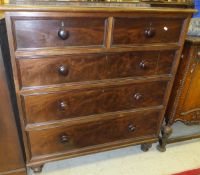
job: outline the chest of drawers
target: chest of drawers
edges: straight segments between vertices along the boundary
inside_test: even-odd
[[[46,162],[133,145],[142,143],[142,150],[147,151],[152,143],[157,141],[164,114],[172,86],[189,21],[194,10],[188,9],[140,8],[66,8],[28,8],[17,11],[6,12],[6,18],[9,41],[12,58],[12,67],[24,139],[27,161],[27,166],[32,168],[36,172],[41,171],[42,167]]]

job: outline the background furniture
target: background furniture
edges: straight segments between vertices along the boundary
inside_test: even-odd
[[[187,125],[200,125],[200,93],[199,89],[200,81],[200,37],[188,37],[185,43],[183,52],[178,70],[176,77],[175,82],[166,114],[166,123],[167,127],[162,128],[167,131],[163,131],[163,139],[160,140],[161,151],[165,151],[165,147],[167,143],[173,143],[178,141],[182,141],[195,138],[200,138],[200,133],[196,134],[168,139],[171,133],[171,127],[175,122],[180,121]]]
[[[25,165],[22,152],[21,146],[19,141],[19,137],[17,128],[16,123],[14,111],[12,104],[11,99],[12,98],[10,92],[10,81],[9,83],[10,76],[7,74],[4,62],[5,60],[6,64],[9,62],[9,52],[7,42],[5,27],[5,22],[4,20],[0,20],[0,82],[1,86],[0,91],[0,98],[1,96],[0,103],[0,175],[25,175],[26,173]],[[3,59],[4,56],[4,61]]]
[[[41,172],[43,166],[46,162],[108,150],[132,145],[141,144],[142,151],[147,151],[153,142],[157,142],[166,107],[173,83],[190,19],[194,10],[190,9],[160,8],[125,8],[100,7],[98,8],[88,7],[81,6],[74,3],[74,7],[58,6],[48,6],[44,7],[36,6],[29,7],[23,6],[6,6],[4,10],[9,10],[6,14],[6,19],[11,55],[12,68],[22,128],[27,161],[27,166],[32,168],[36,172]]]

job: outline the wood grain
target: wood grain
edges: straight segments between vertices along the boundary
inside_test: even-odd
[[[176,121],[181,121],[185,123],[186,124],[199,124],[200,122],[200,118],[199,111],[200,113],[199,104],[200,104],[199,97],[200,93],[198,92],[199,80],[199,69],[200,51],[199,46],[200,40],[198,43],[195,38],[193,45],[193,40],[190,40],[185,43],[184,49],[182,54],[182,58],[179,67],[174,86],[175,92],[173,92],[173,96],[171,96],[170,100],[170,104],[168,108],[166,117],[170,124],[172,124]]]
[[[115,18],[114,21],[113,38],[112,45],[134,44],[145,44],[152,43],[150,44],[157,43],[175,43],[179,41],[180,34],[182,25],[183,23],[183,19],[160,18],[150,18],[147,17],[143,18]],[[150,37],[145,36],[145,30],[149,29],[151,28],[156,31],[155,32],[154,36]]]
[[[139,108],[153,106],[158,106],[162,104],[163,100],[164,93],[166,89],[167,81],[159,81],[157,82],[142,83],[136,84],[131,84],[122,86],[106,88],[97,88],[89,90],[62,92],[49,94],[27,95],[23,97],[23,100],[27,123],[47,122],[47,121],[64,119],[76,117],[96,114],[100,114],[110,112],[125,110],[135,108]],[[138,100],[136,97],[136,94],[140,94],[141,96]],[[156,89],[156,91],[149,92],[149,89]],[[65,103],[65,107],[62,108],[61,103]]]
[[[174,51],[148,52],[135,52],[115,54],[103,54],[79,55],[63,56],[47,58],[25,59],[18,59],[18,68],[20,73],[21,81],[21,87],[39,86],[56,84],[74,82],[92,81],[97,80],[111,79],[142,76],[147,76],[167,74],[171,74],[171,68],[175,55]],[[68,74],[64,75],[58,71],[60,67],[65,68]]]
[[[38,8],[24,8],[25,11],[16,12],[21,8],[17,9],[6,13],[7,26],[9,33],[9,40],[12,58],[12,62],[16,91],[22,124],[24,130],[24,138],[27,152],[27,165],[36,169],[45,163],[56,160],[127,146],[133,144],[151,143],[157,141],[165,111],[172,88],[174,78],[178,65],[191,14],[196,10],[163,8],[85,8]],[[82,46],[79,40],[74,39],[69,45],[54,45],[53,40],[49,42],[38,41],[40,48],[34,48],[34,38],[26,34],[27,39],[33,42],[18,48],[19,44],[16,44],[16,28],[15,21],[19,22],[25,20],[46,20],[50,23],[59,19],[87,19],[93,19],[99,24],[97,29],[95,21],[91,31],[86,29],[91,25],[87,25],[83,28],[94,33],[86,35],[80,33]],[[123,128],[132,118],[142,129],[134,136],[127,136]],[[59,146],[57,137],[64,132],[63,141],[68,141],[67,131],[75,137],[69,142],[69,147]],[[66,77],[60,77],[54,72],[62,63],[67,69]],[[147,118],[145,108],[160,107],[159,114],[153,111]],[[149,64],[149,69],[142,69],[136,66],[145,59]],[[152,38],[143,38],[144,33],[149,28],[146,33]],[[82,136],[90,138],[86,141],[81,141]],[[119,134],[112,124],[116,125],[120,132]],[[46,29],[39,29],[42,33],[46,33]],[[93,41],[91,36],[97,33]],[[110,131],[103,135],[104,130]],[[33,29],[38,32],[38,27]],[[83,25],[80,21],[77,25]],[[136,54],[140,58],[134,58]],[[98,33],[103,35],[97,37]],[[116,116],[122,115],[120,119]],[[77,121],[70,124],[70,121]]]
[[[36,19],[22,19],[13,21],[15,28],[16,44],[16,48],[31,48],[52,47],[78,46],[96,46],[103,47],[104,43],[104,30],[106,22],[106,18],[97,18],[71,17],[67,17],[69,18],[51,19],[42,18]],[[69,36],[65,41],[58,37],[58,32],[62,28],[69,32]],[[64,26],[62,27],[62,22]]]
[[[63,152],[65,151],[68,152],[85,147],[103,144],[120,140],[141,137],[150,135],[154,135],[157,129],[157,120],[159,116],[159,111],[148,111],[146,112],[131,113],[123,116],[113,116],[109,119],[101,120],[95,122],[87,122],[84,124],[66,127],[61,127],[47,130],[39,131],[33,131],[29,133],[31,148],[32,146],[32,156],[39,156],[52,153]],[[65,143],[61,143],[61,138],[64,134],[68,137],[68,141]],[[131,131],[129,128],[131,125],[135,127],[135,130]],[[147,123],[143,126],[143,122]]]

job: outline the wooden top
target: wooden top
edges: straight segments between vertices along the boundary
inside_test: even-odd
[[[83,12],[90,11],[99,11],[97,12],[103,11],[101,12],[108,11],[114,11],[118,12],[127,11],[156,12],[182,12],[191,13],[198,12],[192,8],[194,5],[192,0],[172,0],[174,1],[168,0],[162,0],[158,1],[152,0],[119,0],[121,1],[115,0],[61,0],[47,0],[43,1],[35,0],[10,0],[8,4],[0,5],[0,11],[85,11]]]

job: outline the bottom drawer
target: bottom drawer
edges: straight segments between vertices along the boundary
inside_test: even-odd
[[[156,135],[160,121],[160,110],[147,110],[149,111],[136,112],[132,112],[115,115],[112,115],[96,121],[90,121],[78,124],[67,126],[60,126],[60,127],[41,130],[36,130],[28,132],[30,144],[32,157],[47,154],[62,152],[74,151],[74,150],[86,147],[93,146],[101,144],[108,143],[125,139],[135,139],[141,137],[148,136],[152,137]]]

